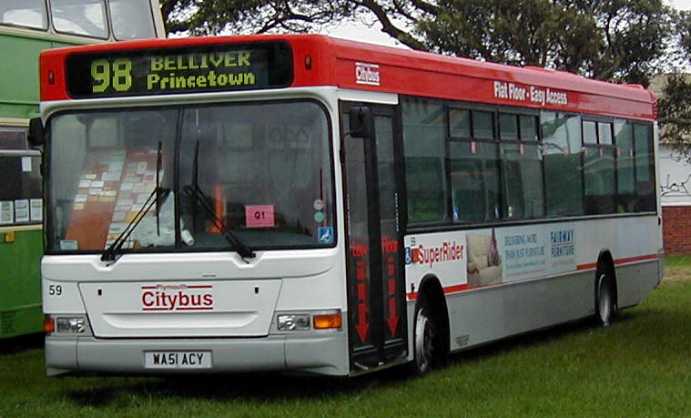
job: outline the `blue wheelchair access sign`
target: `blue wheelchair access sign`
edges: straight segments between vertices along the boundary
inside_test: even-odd
[[[318,241],[321,243],[325,244],[329,244],[333,242],[334,240],[333,226],[326,226],[324,227],[319,227],[318,230]]]

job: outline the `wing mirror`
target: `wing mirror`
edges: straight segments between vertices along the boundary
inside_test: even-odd
[[[373,136],[373,116],[370,108],[366,106],[355,106],[350,109],[349,116],[349,134],[351,137],[370,138]]]
[[[33,148],[37,148],[43,146],[45,143],[45,132],[41,118],[31,118],[29,128],[28,139],[29,145]]]

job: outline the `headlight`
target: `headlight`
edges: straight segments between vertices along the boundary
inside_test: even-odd
[[[86,329],[86,319],[83,317],[57,317],[55,320],[55,332],[63,334],[80,334],[85,333]]]
[[[282,314],[277,316],[277,327],[279,331],[289,331],[310,330],[311,326],[311,320],[309,314]]]

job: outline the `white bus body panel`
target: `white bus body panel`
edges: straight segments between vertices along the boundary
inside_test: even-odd
[[[636,216],[561,222],[431,233],[410,234],[405,237],[406,257],[406,287],[408,291],[409,333],[413,332],[416,291],[425,277],[434,277],[439,280],[447,296],[451,351],[467,348],[505,337],[589,316],[594,313],[596,263],[601,252],[609,251],[614,259],[617,283],[618,303],[620,308],[636,305],[658,284],[662,278],[658,221],[657,216]],[[464,258],[452,258],[449,248],[462,246]],[[489,247],[493,235],[496,242],[496,254],[494,261]]]

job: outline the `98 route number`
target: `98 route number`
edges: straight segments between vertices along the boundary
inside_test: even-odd
[[[92,93],[104,93],[111,87],[118,92],[128,92],[132,86],[132,63],[130,59],[121,58],[113,60],[112,64],[109,60],[103,59],[93,61],[91,65],[91,76],[93,81],[92,88]]]

